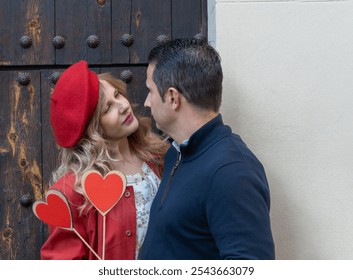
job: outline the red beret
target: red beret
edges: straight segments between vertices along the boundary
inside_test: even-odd
[[[81,138],[89,122],[95,111],[98,102],[99,90],[99,84],[97,74],[89,70],[87,62],[82,60],[72,65],[63,72],[58,81],[51,96],[50,109],[50,119],[54,135],[57,142],[61,147],[69,148],[75,146]]]

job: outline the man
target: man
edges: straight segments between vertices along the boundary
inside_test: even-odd
[[[150,53],[146,84],[149,90],[144,106],[150,107],[157,127],[171,138],[173,142],[165,157],[165,167],[162,181],[152,206],[147,234],[140,255],[141,259],[274,259],[275,255],[269,215],[270,200],[269,189],[263,167],[254,155],[247,147],[238,135],[232,133],[231,128],[223,124],[219,109],[221,102],[223,74],[219,55],[212,47],[205,42],[194,39],[178,39],[154,48]]]

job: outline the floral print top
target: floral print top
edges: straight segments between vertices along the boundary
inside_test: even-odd
[[[131,185],[134,190],[136,210],[136,248],[135,257],[137,258],[140,249],[144,240],[147,230],[150,211],[151,206],[154,198],[158,189],[160,183],[160,179],[144,161],[142,168],[143,174],[127,175],[127,185]]]

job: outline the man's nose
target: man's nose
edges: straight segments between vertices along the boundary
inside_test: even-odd
[[[144,103],[144,107],[151,107],[150,104],[151,106],[150,101],[150,93],[149,93],[146,98]]]

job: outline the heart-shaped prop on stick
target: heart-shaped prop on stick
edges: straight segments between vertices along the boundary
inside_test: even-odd
[[[104,216],[109,212],[120,199],[125,191],[126,185],[126,179],[125,175],[121,172],[117,171],[111,171],[103,178],[99,172],[95,171],[87,171],[82,177],[81,183],[84,190],[89,200],[98,211]]]
[[[103,230],[102,259],[105,260],[105,250],[106,220],[106,215],[116,204],[121,198],[125,190],[126,186],[126,179],[125,175],[121,172],[117,171],[111,171],[106,174],[103,178],[99,172],[93,170],[85,172],[81,179],[81,183],[84,190],[88,199],[93,205],[100,213],[103,217]]]
[[[34,203],[32,208],[34,213],[42,222],[58,227],[68,230],[74,231],[81,240],[91,251],[97,258],[97,259],[101,259],[97,253],[93,249],[75,229],[73,223],[72,215],[70,207],[67,199],[65,195],[58,190],[52,189],[47,192],[46,197],[47,202],[41,201],[37,201]]]
[[[33,211],[36,216],[42,221],[53,226],[59,227],[67,229],[73,229],[73,224],[71,211],[66,197],[59,191],[54,189],[48,191],[46,195],[46,202],[42,201],[36,201],[33,205]]]

